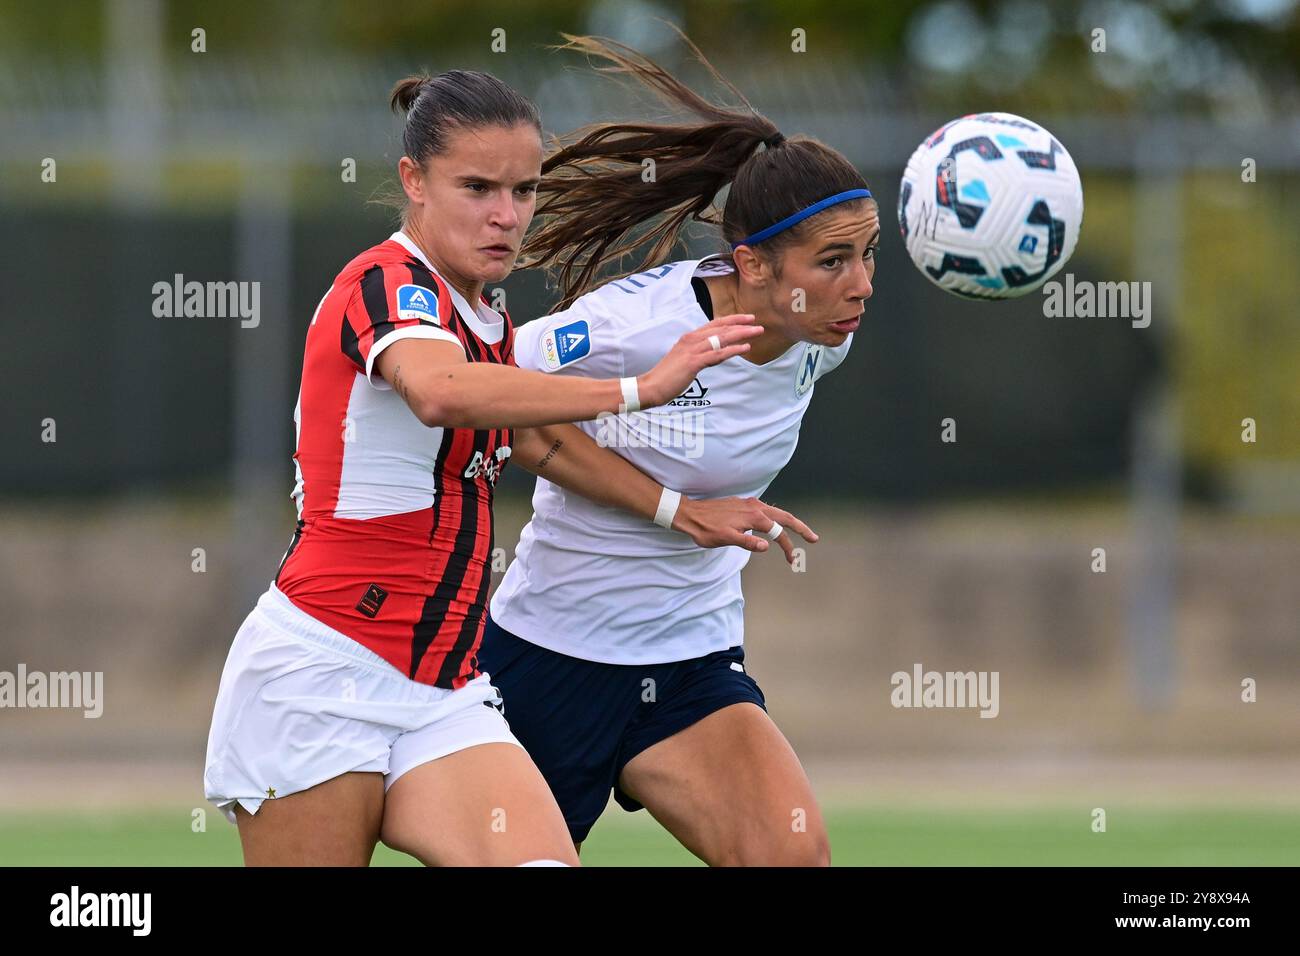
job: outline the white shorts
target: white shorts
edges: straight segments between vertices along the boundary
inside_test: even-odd
[[[238,630],[223,670],[208,741],[204,781],[205,795],[233,824],[236,803],[255,814],[265,799],[286,796],[349,772],[366,771],[385,774],[385,790],[403,774],[421,764],[479,744],[497,742],[518,744],[500,711],[501,696],[485,673],[455,691],[413,681],[371,650],[299,610],[273,583]]]

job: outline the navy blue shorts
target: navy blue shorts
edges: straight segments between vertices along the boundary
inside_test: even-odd
[[[477,663],[503,695],[506,721],[541,771],[560,806],[575,844],[584,840],[607,804],[612,788],[617,802],[629,812],[643,807],[619,789],[617,781],[625,765],[639,753],[722,708],[740,702],[751,702],[766,709],[760,686],[743,670],[744,653],[742,645],[686,661],[643,665],[608,664],[575,658],[535,645],[499,627],[489,615]]]

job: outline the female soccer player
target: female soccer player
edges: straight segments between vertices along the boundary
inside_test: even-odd
[[[680,335],[654,364],[606,379],[559,377],[515,368],[513,325],[482,302],[482,288],[509,275],[533,212],[542,155],[539,118],[531,102],[488,74],[452,71],[433,78],[412,77],[396,86],[391,105],[407,114],[399,176],[406,198],[403,228],[347,264],[319,305],[309,327],[297,410],[297,530],[271,586],[239,629],[225,665],[208,738],[205,794],[238,825],[247,864],[367,864],[379,839],[430,864],[576,863],[576,855],[546,784],[501,717],[499,695],[476,659],[486,614],[494,484],[510,459],[572,491],[637,514],[649,528],[663,488],[567,422],[674,400],[701,370],[744,353],[761,330],[738,314]],[[700,543],[763,550],[768,542],[745,532],[789,519],[783,511],[735,501],[691,503],[678,526]],[[560,364],[575,361],[590,348],[580,336],[568,333],[551,343]]]
[[[582,425],[664,486],[656,529],[538,478],[533,515],[492,603],[480,659],[505,697],[507,718],[556,795],[575,844],[581,844],[611,795],[629,811],[645,806],[683,845],[710,864],[826,865],[830,851],[820,811],[797,756],[766,712],[763,694],[744,666],[741,573],[749,553],[738,549],[704,550],[669,529],[678,495],[759,497],[791,456],[816,380],[842,362],[872,289],[879,225],[876,205],[861,175],[840,153],[810,138],[785,139],[771,122],[752,111],[723,110],[696,95],[656,64],[621,43],[569,36],[569,47],[606,61],[608,70],[632,75],[703,121],[687,125],[605,124],[591,128],[543,163],[542,227],[524,245],[529,264],[559,264],[566,310],[519,328],[517,362],[557,377],[603,379],[650,369],[683,333],[704,320],[741,309],[764,328],[749,352],[702,371],[679,400],[649,411]],[[721,226],[731,254],[657,265],[688,215],[700,218],[721,188],[730,184]],[[653,242],[642,272],[580,295],[600,265],[639,246]],[[582,354],[551,361],[551,339],[576,328],[591,344]],[[645,159],[655,160],[655,182],[644,182]]]

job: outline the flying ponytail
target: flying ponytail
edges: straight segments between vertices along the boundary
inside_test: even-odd
[[[780,220],[833,193],[866,186],[860,174],[840,153],[806,136],[788,141],[772,121],[755,111],[743,95],[714,69],[690,40],[677,32],[713,77],[739,98],[742,107],[726,108],[701,97],[652,60],[625,44],[603,38],[564,34],[566,43],[556,49],[581,52],[609,64],[595,68],[600,72],[630,75],[663,99],[699,118],[697,122],[680,124],[598,123],[562,138],[569,142],[544,161],[537,210],[541,226],[530,233],[521,250],[520,265],[547,268],[555,274],[563,308],[594,285],[603,266],[644,250],[635,272],[663,261],[688,220],[718,223],[711,208],[719,191],[732,184],[721,221],[724,239],[732,243]],[[775,253],[798,233],[794,230],[765,244],[765,252]]]

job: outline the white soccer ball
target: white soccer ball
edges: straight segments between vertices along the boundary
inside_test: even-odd
[[[901,182],[898,209],[900,228],[908,253],[924,275],[945,291],[969,298],[998,299],[1021,296],[1038,288],[1066,264],[1075,249],[1083,215],[1082,187],[1078,171],[1068,152],[1050,132],[1029,120],[1007,113],[978,113],[950,121],[922,142],[911,156]]]

